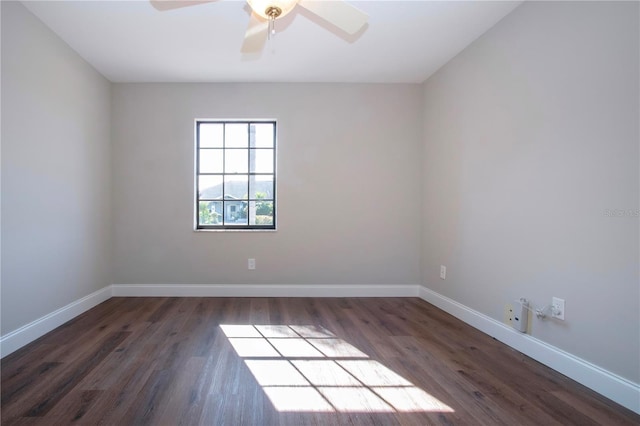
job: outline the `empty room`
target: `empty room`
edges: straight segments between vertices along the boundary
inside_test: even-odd
[[[635,1],[517,1],[193,0],[63,1],[1,1],[1,244],[0,281],[1,425],[25,425],[351,425],[640,425],[640,3]]]

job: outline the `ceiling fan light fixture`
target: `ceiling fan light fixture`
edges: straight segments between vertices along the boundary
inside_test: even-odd
[[[272,20],[285,16],[293,9],[298,2],[298,0],[246,0],[254,12],[261,17],[265,19]]]
[[[269,17],[269,18],[274,20],[282,14],[282,10],[279,7],[275,6],[270,6],[266,8],[266,13]]]

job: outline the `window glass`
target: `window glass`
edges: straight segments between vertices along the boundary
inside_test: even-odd
[[[198,120],[196,126],[196,229],[275,229],[276,205],[276,123],[272,121],[230,121]]]

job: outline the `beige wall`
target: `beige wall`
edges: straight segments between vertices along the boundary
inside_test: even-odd
[[[424,110],[423,277],[425,286],[498,320],[502,320],[504,305],[520,297],[530,298],[537,307],[551,302],[552,295],[566,299],[566,322],[533,320],[532,335],[630,380],[640,383],[640,357],[639,196],[639,64],[638,2],[530,2],[521,6],[430,78],[424,85]],[[606,211],[616,209],[633,211],[631,215],[608,217]],[[448,266],[446,281],[438,278],[441,263]]]
[[[19,3],[3,1],[2,6],[2,214],[2,249],[1,330],[4,334],[54,311],[111,283],[110,249],[111,245],[110,84]]]
[[[421,85],[256,84],[114,84],[113,89],[114,199],[115,206],[114,283],[123,284],[418,284],[420,280],[420,160],[422,96]],[[274,118],[278,120],[278,228],[276,232],[193,232],[194,122],[195,118]],[[257,270],[248,272],[246,260],[256,258]]]

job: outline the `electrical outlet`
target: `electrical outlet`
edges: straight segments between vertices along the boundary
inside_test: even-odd
[[[504,305],[503,318],[503,322],[508,325],[511,326],[513,325],[513,317],[514,313],[513,310],[513,305],[509,303]]]
[[[440,278],[444,280],[446,279],[446,266],[442,265],[440,265]]]
[[[551,316],[554,318],[561,320],[565,320],[565,300],[556,297],[552,297],[551,312]]]
[[[256,262],[254,258],[249,258],[248,261],[248,269],[251,270],[255,270],[256,268]]]

